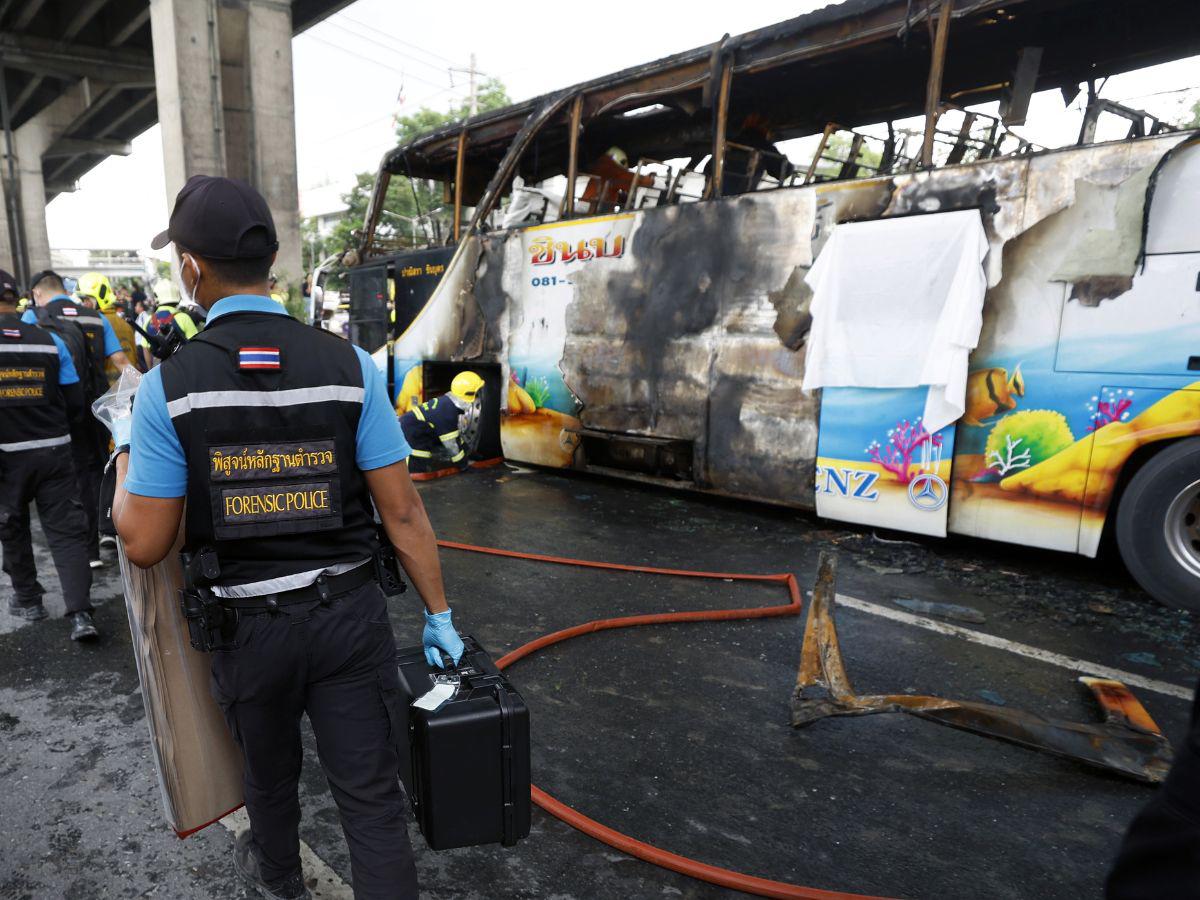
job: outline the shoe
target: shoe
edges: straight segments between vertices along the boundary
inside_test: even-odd
[[[91,569],[98,569],[104,567],[105,565],[104,561],[100,559],[93,559],[88,562]]]
[[[259,861],[250,829],[239,834],[236,840],[234,850],[234,867],[242,878],[268,900],[311,900],[311,894],[303,880],[302,871],[298,871],[284,878],[268,882],[262,877]]]
[[[90,612],[83,611],[75,613],[71,616],[72,623],[71,640],[79,642],[92,641],[99,638],[99,632],[95,625]]]
[[[29,605],[21,605],[10,601],[8,607],[8,611],[10,615],[30,621],[38,621],[47,618],[47,612],[42,603],[40,601]]]
[[[99,545],[101,549],[116,549],[117,545],[116,537],[112,535],[101,535],[99,539]]]

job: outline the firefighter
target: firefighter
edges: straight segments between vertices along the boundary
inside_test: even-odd
[[[75,293],[81,300],[92,298],[117,338],[123,352],[127,360],[138,360],[134,331],[123,315],[123,311],[117,296],[106,276],[98,272],[88,272],[79,279]],[[110,360],[106,360],[105,375],[110,386],[116,382],[121,370]]]
[[[609,212],[617,206],[625,207],[630,199],[630,191],[634,189],[634,174],[629,169],[628,155],[620,147],[614,146],[585,166],[584,171],[593,177],[588,180],[581,201],[588,212]],[[637,182],[638,187],[652,187],[654,183],[653,175],[640,175]]]
[[[22,321],[31,324],[36,323],[58,335],[70,350],[82,387],[85,410],[109,388],[105,370],[109,362],[120,371],[131,364],[108,320],[78,303],[67,294],[62,278],[50,269],[34,274],[30,281],[35,308],[23,314]],[[85,414],[72,424],[71,448],[79,490],[87,522],[87,542],[91,568],[101,568],[104,564],[100,556],[99,517],[100,489],[108,447],[108,436],[92,417]]]
[[[201,326],[188,308],[181,308],[173,299],[157,304],[153,314],[153,322],[158,334],[164,338],[168,336],[172,330],[176,330],[183,341],[189,340],[199,332]]]
[[[0,541],[3,547],[3,569],[11,579],[14,594],[7,607],[10,614],[32,621],[46,618],[31,540],[29,504],[36,499],[40,521],[60,580],[67,615],[72,621],[71,640],[86,641],[98,638],[89,597],[92,577],[88,564],[85,517],[68,448],[71,441],[69,420],[83,414],[83,396],[74,364],[66,345],[54,334],[20,320],[17,309],[18,293],[13,276],[0,270]]]
[[[485,381],[473,371],[462,371],[453,379],[449,393],[415,405],[400,417],[401,426],[414,458],[425,471],[431,467],[434,453],[440,447],[446,451],[451,463],[465,471],[469,464],[460,435],[459,421],[461,415],[470,409]]]
[[[407,811],[397,776],[401,735],[397,729],[399,681],[386,599],[377,580],[383,565],[372,509],[426,606],[424,644],[440,663],[443,650],[457,663],[463,651],[447,606],[434,533],[405,466],[408,450],[378,371],[365,351],[294,319],[269,296],[268,276],[278,245],[270,210],[261,195],[243,181],[194,175],[177,195],[169,226],[151,245],[175,244],[183,291],[209,313],[206,328],[143,378],[131,416],[112,423],[117,479],[113,517],[132,563],[153,566],[170,552],[186,505],[184,549],[192,589],[209,610],[196,624],[214,650],[211,687],[244,756],[244,796],[251,827],[235,841],[234,864],[244,879],[269,898],[305,898],[298,839],[302,715],[308,713],[347,840],[356,898],[417,898],[416,871],[407,833]]]

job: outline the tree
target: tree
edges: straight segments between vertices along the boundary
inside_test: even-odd
[[[426,216],[443,205],[442,185],[436,182],[393,175],[390,180],[377,233],[384,237],[412,238],[415,219]],[[343,198],[348,208],[329,236],[319,243],[318,253],[328,255],[353,246],[357,243],[353,232],[362,228],[377,173],[365,172],[357,174],[355,185]],[[396,118],[396,131],[398,146],[406,145],[422,135],[467,117],[469,102],[464,99],[443,112],[424,106],[412,114]],[[477,109],[481,113],[506,106],[511,102],[504,84],[497,78],[488,78],[477,88]],[[417,224],[417,243],[424,243],[434,235],[434,226],[430,218],[422,218]]]

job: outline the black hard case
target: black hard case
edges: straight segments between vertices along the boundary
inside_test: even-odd
[[[433,851],[498,842],[510,847],[530,831],[530,750],[529,711],[518,692],[494,664],[485,650],[471,636],[463,636],[465,650],[457,668],[462,683],[457,694],[434,713],[410,705],[434,686],[433,675],[444,673],[428,664],[421,646],[399,650],[397,655],[402,699],[402,722],[409,739],[402,742],[401,776],[422,834]]]

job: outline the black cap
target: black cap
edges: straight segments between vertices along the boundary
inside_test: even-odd
[[[0,295],[11,291],[19,297],[20,291],[17,285],[15,277],[6,271],[0,269]]]
[[[161,249],[172,242],[201,257],[209,259],[232,259],[265,257],[277,251],[278,243],[272,215],[264,198],[251,186],[237,179],[200,175],[193,175],[177,195],[167,230],[156,236],[151,242],[152,249]]]
[[[31,276],[29,284],[31,290],[38,285],[38,283],[47,278],[53,278],[61,283],[64,282],[64,278],[52,269],[46,269],[35,273]]]

